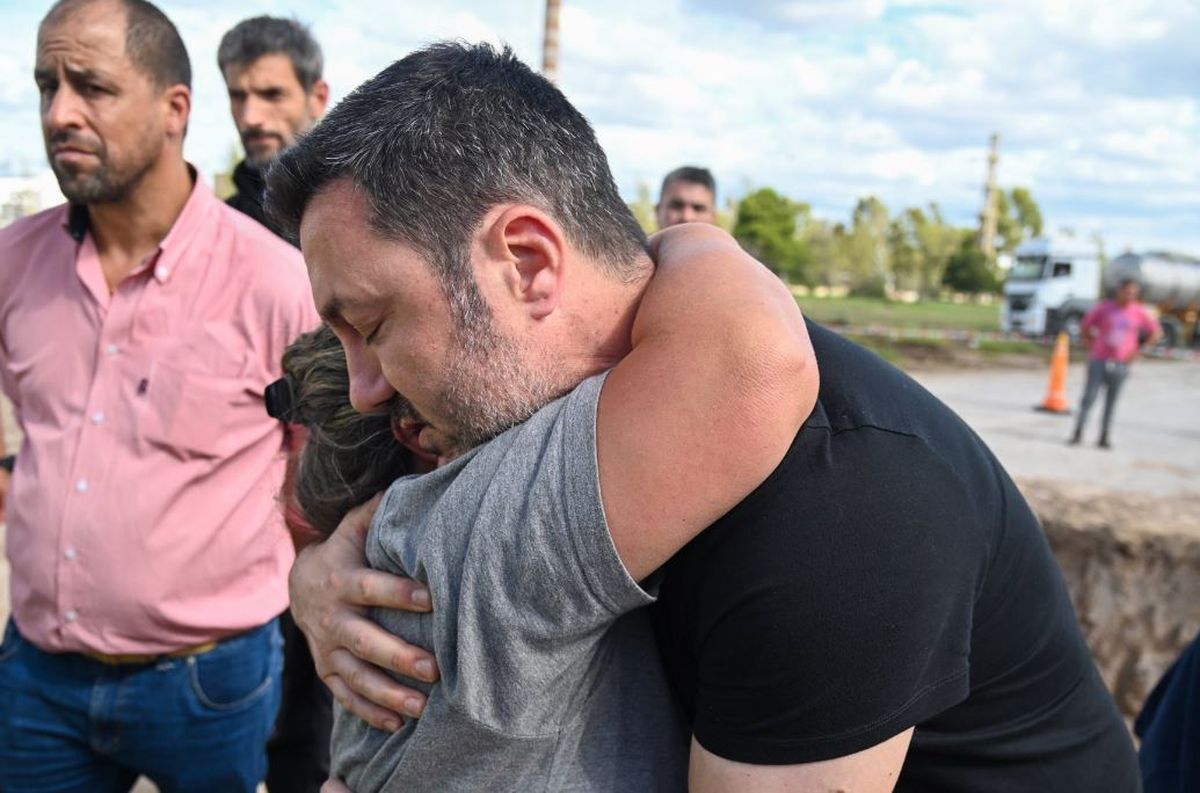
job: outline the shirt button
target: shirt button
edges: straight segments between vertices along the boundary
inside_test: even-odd
[[[64,558],[68,560],[74,560],[77,555],[76,549],[72,548],[67,548],[64,552]]]
[[[154,272],[156,277],[160,279],[164,279],[167,278],[170,272],[169,268],[162,266],[157,266]]]
[[[78,612],[73,609],[67,611],[64,616],[67,621],[75,621],[78,616]]]
[[[119,349],[118,345],[114,344],[109,344],[106,348],[106,353],[110,356],[114,356],[119,353]]]
[[[103,424],[105,419],[105,415],[103,411],[97,411],[92,414],[91,419],[92,422],[97,425]]]
[[[76,492],[83,493],[87,491],[89,487],[88,481],[85,479],[80,479],[76,482],[75,486]]]

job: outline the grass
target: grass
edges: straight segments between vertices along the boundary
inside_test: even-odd
[[[848,334],[849,338],[874,352],[885,360],[903,369],[975,366],[994,364],[1011,364],[1022,359],[1032,362],[1049,360],[1051,348],[1034,341],[981,339],[969,344],[960,340],[925,338],[890,338],[883,336]]]
[[[886,361],[903,369],[909,367],[916,361],[944,358],[950,355],[951,343],[940,339],[913,339],[895,340],[877,336],[851,334],[847,337],[878,355]]]
[[[961,304],[931,301],[906,303],[859,297],[829,298],[803,297],[797,296],[796,300],[803,312],[812,319],[823,324],[838,324],[859,326],[878,325],[899,328],[940,328],[976,331],[995,331],[999,329],[999,305]]]
[[[1003,355],[1032,355],[1048,358],[1052,352],[1051,348],[1036,341],[1028,340],[1002,340],[984,339],[977,342],[976,349],[985,354],[994,356]]]

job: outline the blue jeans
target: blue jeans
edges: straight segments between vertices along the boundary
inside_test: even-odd
[[[178,659],[162,658],[151,664],[113,666],[76,653],[46,653],[24,639],[10,619],[0,650],[0,791],[7,793],[58,792],[125,793],[141,773],[152,779],[163,793],[253,793],[266,771],[265,745],[279,707],[282,658],[280,633],[276,621],[222,642],[208,653]]]

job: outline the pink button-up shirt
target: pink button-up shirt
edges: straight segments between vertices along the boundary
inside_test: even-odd
[[[1111,360],[1128,363],[1140,346],[1142,334],[1149,335],[1161,332],[1160,325],[1140,302],[1131,302],[1123,306],[1114,300],[1105,300],[1092,308],[1084,317],[1081,326],[1085,331],[1094,327],[1096,331],[1089,344],[1090,358],[1094,360]]]
[[[263,389],[280,374],[280,358],[289,341],[318,322],[301,255],[266,229],[222,203],[200,179],[159,251],[110,295],[84,213],[59,206],[0,229],[0,382],[25,433],[9,495],[7,536],[13,615],[24,636],[47,651],[91,651],[117,654],[165,652],[202,643],[265,623],[286,608],[286,576],[294,555],[276,500],[284,470],[283,427],[264,413]]]

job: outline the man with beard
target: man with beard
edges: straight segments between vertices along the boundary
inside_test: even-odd
[[[712,173],[706,168],[695,166],[680,166],[664,177],[660,192],[660,199],[655,208],[656,222],[660,230],[676,224],[693,222],[716,223],[715,196],[716,184]]]
[[[322,51],[308,28],[294,20],[262,16],[241,21],[223,36],[216,57],[227,87],[232,115],[247,157],[235,167],[233,178],[238,192],[228,200],[228,204],[277,232],[264,215],[262,203],[265,172],[270,163],[323,115],[330,91],[322,75]],[[287,610],[279,618],[284,641],[283,697],[275,730],[268,744],[268,786],[272,791],[316,792],[329,773],[329,739],[332,726],[332,696],[316,674],[308,644]]]
[[[260,16],[242,21],[224,35],[219,46],[217,60],[228,90],[231,113],[243,145],[245,157],[234,169],[233,180],[238,192],[228,200],[230,205],[270,227],[262,209],[263,177],[270,163],[323,115],[329,98],[329,86],[322,77],[323,59],[321,49],[308,28],[294,20]]]
[[[375,410],[400,393],[413,405],[410,427],[427,451],[455,451],[490,439],[564,392],[576,418],[542,439],[551,470],[536,489],[517,487],[533,455],[524,454],[482,480],[490,499],[446,492],[465,518],[493,516],[506,532],[529,513],[538,523],[510,541],[537,556],[548,524],[558,529],[558,555],[605,522],[616,548],[704,531],[663,565],[654,617],[664,667],[691,726],[690,787],[696,791],[789,790],[922,791],[1137,790],[1137,769],[1130,738],[1084,642],[1064,583],[1036,519],[995,458],[960,419],[910,379],[866,351],[809,322],[808,330],[822,375],[817,405],[771,474],[731,509],[701,519],[697,505],[718,506],[730,482],[766,459],[755,417],[766,405],[703,408],[694,388],[660,398],[677,376],[669,366],[651,374],[654,390],[604,371],[639,354],[635,316],[651,292],[653,269],[640,228],[619,196],[591,128],[558,90],[511,56],[482,45],[437,44],[412,54],[363,84],[271,169],[267,204],[300,236],[317,303],[346,350],[352,405]],[[355,663],[344,647],[408,678],[429,680],[426,656],[344,617],[337,599],[404,608],[419,588],[353,569],[362,526],[353,514],[326,544],[305,550],[293,571],[293,608],[338,699],[369,722],[385,729],[436,701]],[[541,690],[529,680],[572,659],[542,657],[561,637],[501,623],[473,633],[498,661],[463,671],[452,647],[438,665],[455,667],[451,695],[501,691],[510,710],[480,711],[476,731],[517,722],[544,738],[530,712]],[[740,360],[703,321],[710,306],[700,300],[682,331],[713,347],[714,374]],[[578,553],[577,575],[598,601],[619,592]],[[503,602],[512,579],[494,570],[471,578],[472,587]],[[597,790],[624,770],[619,757],[577,770]],[[737,317],[720,316],[712,325],[731,334],[760,319],[761,308],[749,302]],[[462,616],[461,602],[430,588],[421,601]],[[371,534],[385,533],[397,514],[385,500]],[[404,638],[427,641],[428,615],[419,615]],[[654,565],[626,568],[633,580],[647,579]],[[558,610],[564,602],[548,591],[543,607]],[[614,411],[609,403],[640,405],[641,411]],[[537,495],[556,509],[532,510]],[[595,518],[575,531],[577,514]],[[537,608],[516,617],[537,622]]]
[[[265,745],[278,709],[281,650],[276,617],[287,605],[286,575],[295,554],[273,497],[284,474],[284,430],[264,414],[263,389],[278,376],[280,355],[292,338],[317,323],[299,254],[264,228],[219,201],[181,153],[191,107],[189,58],[176,28],[157,8],[143,0],[63,0],[52,7],[39,27],[34,71],[47,154],[68,203],[19,221],[0,231],[0,381],[25,435],[11,483],[7,544],[13,612],[0,651],[0,790],[126,791],[142,773],[168,791],[254,791],[266,769]]]

